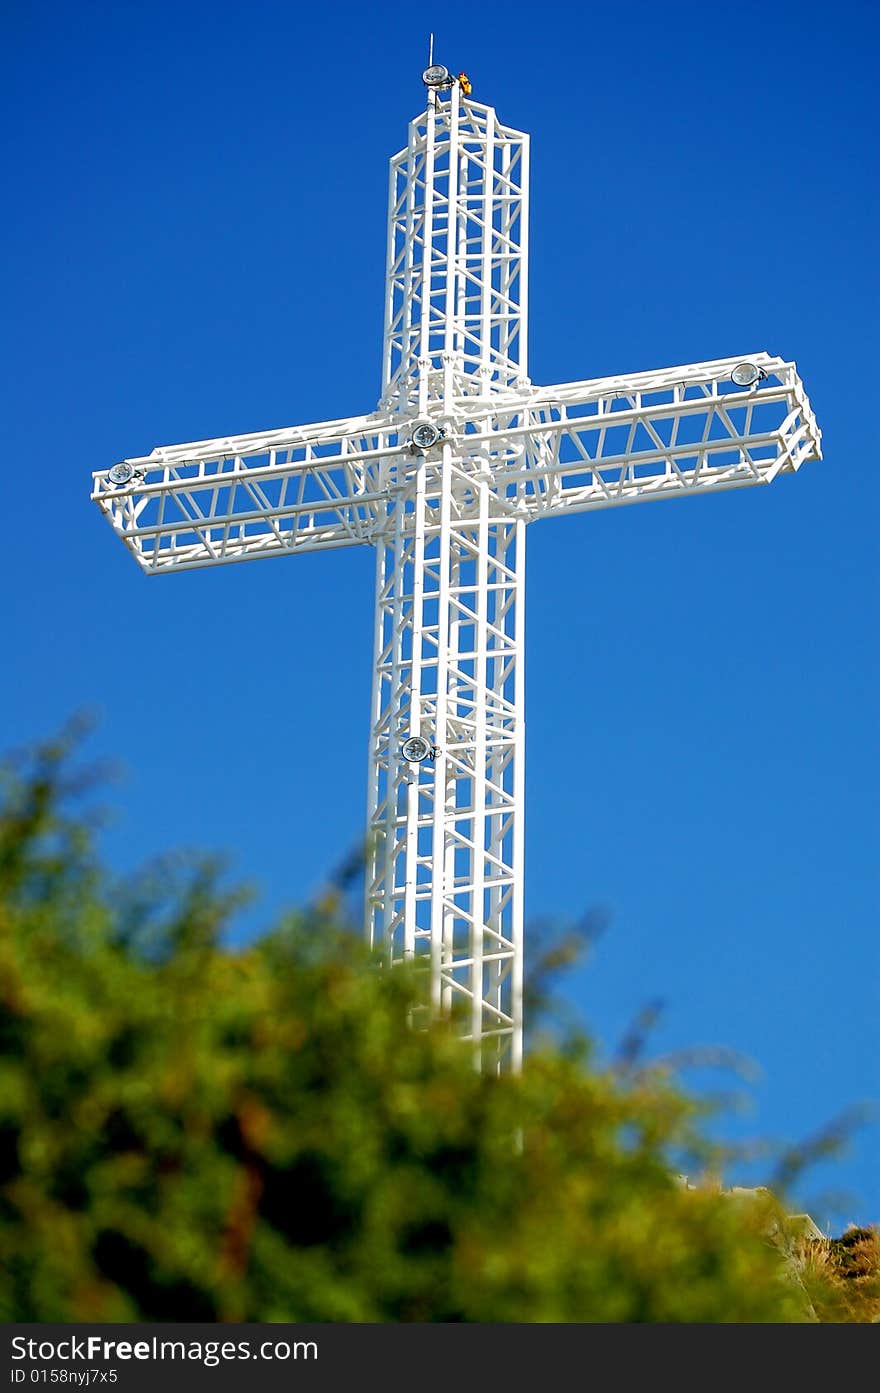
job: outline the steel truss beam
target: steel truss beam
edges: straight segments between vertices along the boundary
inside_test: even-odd
[[[480,1068],[519,1068],[522,1050],[523,897],[523,601],[525,524],[541,517],[764,484],[820,455],[820,434],[794,364],[766,353],[545,387],[533,386],[526,375],[528,136],[500,124],[492,108],[466,100],[456,82],[443,91],[429,90],[427,110],[410,125],[408,144],[390,163],[385,327],[381,401],[375,414],[165,448],[126,461],[133,477],[115,485],[108,470],[96,471],[92,496],[147,575],[344,546],[374,545],[377,553],[374,668],[369,767],[367,930],[389,963],[416,958],[428,971],[430,1011],[458,1012]],[[435,756],[420,762],[404,758],[403,741],[422,735]],[[437,426],[437,445],[416,449],[411,434],[420,420]],[[736,387],[732,371],[745,358],[755,367],[753,385]]]
[[[144,570],[151,574],[298,552],[362,544],[370,540],[384,503],[382,463],[399,452],[397,428],[379,417],[364,417],[158,448],[149,455],[126,460],[136,471],[129,487],[115,488],[106,472],[96,474],[93,497]]]
[[[460,100],[458,87],[453,87],[448,103],[429,99],[426,112],[410,124],[408,146],[390,161],[386,308],[382,400],[384,406],[404,413],[450,402],[456,394],[481,395],[526,382],[529,137],[500,123],[493,108]]]
[[[521,1056],[522,939],[522,680],[524,524],[521,518],[499,517],[491,484],[462,467],[448,444],[439,462],[420,461],[388,507],[385,532],[378,545],[375,666],[370,768],[368,911],[372,941],[381,944],[390,963],[423,954],[431,972],[431,1000],[436,1010],[459,1010],[479,1064],[496,1070],[507,1059],[517,1067]],[[434,747],[434,759],[417,764],[404,759],[402,742],[419,734]]]
[[[488,472],[498,511],[528,518],[765,483],[819,455],[820,435],[795,366],[762,352],[750,356],[767,375],[752,389],[738,390],[729,379],[737,358],[671,368],[663,371],[507,392],[487,403],[457,398],[446,422],[457,460],[473,473]],[[164,448],[128,461],[139,473],[129,488],[114,488],[105,472],[96,474],[93,497],[148,574],[291,553],[374,543],[384,530],[387,501],[409,459],[406,421],[379,415]]]

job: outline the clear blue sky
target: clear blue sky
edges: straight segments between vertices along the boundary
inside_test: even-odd
[[[6,673],[0,697],[4,747],[41,737],[81,707],[102,717],[89,751],[121,758],[129,772],[104,849],[120,871],[177,845],[232,851],[234,872],[261,887],[259,922],[307,895],[362,832],[373,602],[371,553],[351,551],[145,580],[89,501],[90,471],[159,444],[369,411],[378,397],[387,157],[404,143],[407,121],[420,110],[427,29],[437,29],[436,58],[471,74],[476,98],[496,105],[502,120],[533,132],[530,374],[547,383],[767,349],[797,360],[823,428],[825,460],[769,488],[543,522],[530,529],[528,610],[527,915],[573,915],[606,905],[612,925],[567,991],[583,1021],[610,1047],[647,999],[666,1002],[654,1049],[723,1043],[761,1065],[750,1114],[732,1130],[796,1140],[847,1105],[879,1094],[877,899],[877,200],[876,7],[868,4],[486,5],[157,3],[7,5],[1,94],[5,177],[3,596]],[[809,1174],[800,1193],[821,1222],[880,1219],[876,1126],[859,1131],[845,1160]],[[848,1190],[836,1206],[818,1192]]]

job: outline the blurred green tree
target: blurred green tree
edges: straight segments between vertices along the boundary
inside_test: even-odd
[[[422,989],[417,972],[379,970],[344,923],[337,893],[242,948],[225,946],[241,897],[223,891],[218,867],[208,862],[163,866],[120,891],[98,864],[87,817],[77,813],[66,740],[46,744],[26,767],[5,769],[0,820],[0,1316],[17,1321],[780,1321],[812,1318],[805,1287],[786,1276],[763,1205],[732,1205],[716,1193],[683,1188],[674,1175],[675,1157],[700,1148],[700,1108],[658,1070],[598,1068],[582,1039],[532,1051],[521,1079],[479,1076],[449,1025],[416,1032],[407,1024]]]

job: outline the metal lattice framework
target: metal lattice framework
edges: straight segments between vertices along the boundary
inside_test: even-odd
[[[466,1033],[483,1068],[518,1068],[522,1049],[523,899],[523,605],[525,524],[544,516],[762,484],[820,456],[820,435],[794,364],[764,353],[550,387],[532,386],[526,368],[528,136],[500,124],[493,109],[467,99],[464,84],[447,77],[428,89],[427,110],[410,125],[408,145],[390,163],[386,304],[382,398],[372,415],[163,448],[95,474],[93,497],[147,575],[345,546],[373,545],[377,559],[369,792],[368,932],[391,962],[420,957],[429,969],[433,1010],[463,1009]]]

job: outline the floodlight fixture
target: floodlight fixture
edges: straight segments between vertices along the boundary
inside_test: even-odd
[[[731,379],[735,385],[746,388],[754,385],[766,377],[766,372],[752,361],[744,361],[737,364],[731,372]]]
[[[448,69],[444,66],[440,64],[432,64],[422,73],[422,80],[425,85],[430,88],[440,88],[450,84],[450,75]]]
[[[416,451],[421,452],[427,451],[444,439],[445,431],[431,420],[416,422],[413,427],[410,438],[412,448]]]
[[[111,467],[108,473],[108,478],[113,485],[119,487],[124,486],[131,482],[135,473],[134,467],[127,461],[120,461]]]
[[[428,759],[433,757],[434,751],[430,742],[421,736],[412,736],[402,743],[401,752],[405,760],[414,763],[421,763]]]

